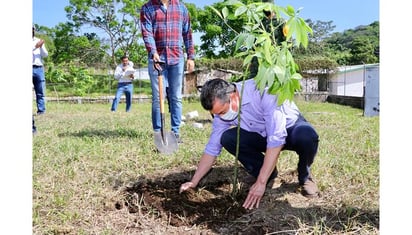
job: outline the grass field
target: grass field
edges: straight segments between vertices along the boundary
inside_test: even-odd
[[[292,152],[282,152],[278,167],[281,186],[267,190],[262,207],[253,211],[242,211],[239,217],[249,219],[240,223],[238,218],[227,219],[220,213],[220,223],[199,220],[199,213],[194,221],[189,215],[167,210],[169,194],[159,194],[162,181],[167,183],[168,191],[178,191],[182,178],[175,181],[167,181],[180,173],[184,176],[190,175],[196,167],[210,131],[210,114],[202,109],[198,101],[184,101],[183,114],[196,110],[200,113],[196,120],[186,121],[181,130],[183,142],[176,153],[167,156],[156,153],[152,135],[150,103],[133,103],[131,113],[125,113],[125,104],[121,103],[116,113],[110,112],[110,104],[91,104],[47,103],[47,115],[35,116],[38,133],[33,136],[33,234],[241,234],[379,234],[379,117],[362,117],[362,110],[334,104],[296,101],[304,116],[316,127],[320,137],[319,151],[311,170],[321,191],[321,198],[308,200],[289,188],[296,183],[298,177],[293,177],[297,162],[297,155]],[[158,207],[149,204],[147,192],[124,193],[143,178],[153,180],[151,196],[164,199]],[[217,161],[216,169],[233,169],[235,159],[224,151]],[[196,193],[215,192],[206,185]],[[205,201],[195,203],[197,209],[208,207]],[[195,121],[204,123],[204,130],[193,127]],[[172,198],[172,204],[182,204],[186,199]],[[231,177],[231,171],[224,171],[225,177]],[[166,125],[169,126],[170,117],[166,116]],[[131,204],[138,208],[132,212]],[[241,195],[239,204],[245,199]],[[229,217],[230,211],[223,214]]]

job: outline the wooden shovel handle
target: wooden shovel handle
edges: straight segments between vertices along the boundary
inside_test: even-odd
[[[158,78],[159,93],[160,107],[160,113],[163,114],[164,114],[164,105],[163,88],[163,76],[161,75],[159,75]]]
[[[161,74],[162,70],[157,68],[156,64],[161,66],[165,64],[165,62],[163,61],[156,61],[155,64],[154,68],[157,70],[158,74],[158,81],[159,91],[160,109],[160,113],[163,114],[164,114],[164,105],[163,88],[163,76]]]

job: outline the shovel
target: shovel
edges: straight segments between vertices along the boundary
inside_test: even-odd
[[[160,104],[161,126],[161,131],[159,132],[155,132],[154,135],[154,141],[158,151],[163,154],[170,154],[174,152],[178,149],[178,145],[177,140],[175,135],[172,131],[168,132],[165,131],[165,119],[163,89],[163,78],[161,66],[166,62],[160,61],[159,62],[155,62],[155,66],[154,66],[158,73],[158,82],[159,96]]]

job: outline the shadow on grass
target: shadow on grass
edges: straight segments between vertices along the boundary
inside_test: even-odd
[[[127,208],[130,213],[137,213],[137,216],[154,216],[161,221],[176,227],[184,226],[191,227],[195,225],[212,230],[219,234],[263,234],[282,231],[281,234],[303,234],[316,232],[325,233],[356,233],[360,231],[374,233],[379,230],[379,211],[374,211],[330,204],[317,205],[316,200],[321,202],[322,198],[314,199],[307,199],[296,192],[297,183],[286,180],[277,188],[268,188],[258,210],[246,210],[242,206],[250,186],[240,181],[238,194],[232,196],[232,187],[233,167],[217,167],[199,183],[198,188],[179,194],[178,190],[181,184],[191,179],[195,171],[187,171],[177,172],[153,178],[142,177],[123,189],[123,201],[115,203],[117,209]],[[239,167],[239,179],[243,179],[247,173]],[[280,175],[279,179],[291,177],[289,175]],[[298,207],[297,204],[304,205]]]
[[[109,138],[114,138],[123,137],[134,138],[151,137],[151,133],[149,132],[139,132],[133,129],[121,128],[115,130],[99,129],[87,129],[76,132],[67,132],[58,134],[58,137],[81,137],[79,138],[88,137]]]

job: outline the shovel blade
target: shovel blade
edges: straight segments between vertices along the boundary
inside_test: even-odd
[[[178,143],[176,138],[173,132],[163,132],[164,136],[163,137],[161,132],[155,132],[154,135],[154,141],[157,149],[160,153],[165,154],[171,154],[177,150],[178,148]]]

